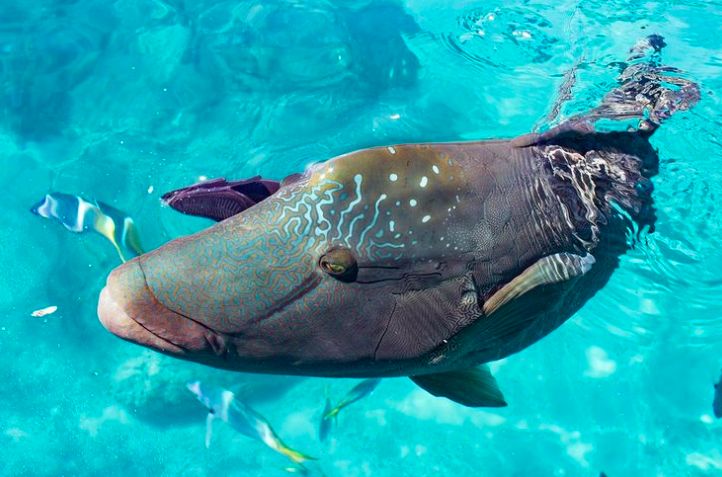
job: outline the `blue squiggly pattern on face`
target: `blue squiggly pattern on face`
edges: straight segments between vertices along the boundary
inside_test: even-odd
[[[143,256],[143,267],[149,279],[149,286],[162,303],[221,332],[233,333],[239,330],[238,324],[267,319],[291,303],[303,307],[303,296],[309,293],[330,293],[324,281],[326,277],[318,268],[319,257],[331,247],[347,247],[356,254],[359,266],[409,266],[414,263],[451,255],[463,248],[463,236],[454,233],[460,200],[466,192],[466,183],[459,165],[438,147],[405,145],[359,151],[310,167],[303,179],[283,188],[275,195],[245,212],[198,234],[191,239],[174,242],[163,248],[160,256],[153,253]]]

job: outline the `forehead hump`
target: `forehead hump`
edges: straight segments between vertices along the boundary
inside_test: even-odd
[[[323,199],[318,202],[318,223],[317,232],[322,234],[325,242],[334,245],[351,247],[370,258],[380,259],[397,257],[404,253],[404,249],[428,242],[431,237],[442,238],[444,229],[452,222],[466,191],[466,179],[460,166],[453,157],[431,145],[400,145],[362,150],[336,158],[325,163],[314,166],[308,184],[313,189],[323,192]]]

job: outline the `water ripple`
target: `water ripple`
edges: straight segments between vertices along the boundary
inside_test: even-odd
[[[521,6],[512,8],[473,8],[461,14],[458,18],[458,31],[443,34],[441,40],[451,51],[473,65],[482,68],[492,67],[506,69],[510,69],[530,63],[543,63],[548,61],[558,52],[561,45],[560,39],[554,34],[554,25],[535,9],[529,7]]]

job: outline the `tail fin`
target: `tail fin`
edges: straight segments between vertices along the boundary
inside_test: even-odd
[[[564,194],[570,187],[586,196],[585,208],[572,218],[582,242],[596,241],[598,226],[622,211],[641,228],[647,227],[653,232],[656,218],[651,193],[654,187],[650,179],[658,172],[659,162],[657,154],[648,140],[661,123],[678,111],[688,110],[701,99],[699,85],[685,78],[683,73],[676,68],[660,65],[659,54],[664,43],[660,36],[654,35],[633,47],[631,60],[637,60],[640,54],[653,49],[651,57],[640,62],[623,64],[623,69],[618,79],[619,85],[604,96],[599,106],[574,117],[542,133],[533,133],[513,139],[512,145],[516,147],[536,146],[547,159],[552,174],[559,179],[555,187],[559,188],[559,194]],[[626,129],[597,127],[600,120],[616,122],[638,121]],[[585,183],[594,185],[588,188]]]
[[[684,77],[684,72],[677,68],[661,65],[660,55],[662,49],[666,44],[660,35],[652,35],[637,43],[630,51],[632,55],[628,58],[628,63],[622,63],[623,69],[617,79],[619,86],[611,90],[603,97],[601,105],[568,121],[574,123],[582,121],[591,126],[599,120],[623,121],[639,119],[637,130],[651,136],[661,123],[677,112],[691,109],[701,99],[700,88],[698,84]],[[642,58],[651,49],[651,55],[642,61],[631,62]]]

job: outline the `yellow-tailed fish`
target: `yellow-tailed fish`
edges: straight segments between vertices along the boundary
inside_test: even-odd
[[[260,414],[236,398],[232,392],[219,387],[204,385],[199,381],[187,382],[187,387],[208,410],[206,436],[206,448],[210,445],[212,434],[212,423],[214,419],[219,419],[228,424],[237,432],[262,442],[272,449],[284,455],[297,464],[310,460],[315,460],[315,458],[303,454],[288,447],[275,432],[268,421]]]
[[[325,405],[321,415],[319,426],[318,435],[319,441],[324,442],[327,438],[330,433],[332,426],[334,423],[335,419],[327,418],[327,417],[333,410],[333,406],[330,398],[329,391],[329,386],[327,385],[325,389]]]
[[[125,213],[113,207],[98,201],[88,201],[78,196],[55,192],[47,194],[44,199],[30,209],[32,213],[47,218],[56,219],[67,229],[76,233],[92,230],[102,235],[108,239],[117,251],[122,261],[126,261],[124,249],[129,256],[135,256],[143,253],[139,238],[132,219]]]
[[[336,407],[326,414],[324,415],[323,419],[328,420],[336,417],[340,410],[358,401],[371,394],[380,382],[381,378],[375,378],[373,379],[366,379],[354,387],[342,400]]]

